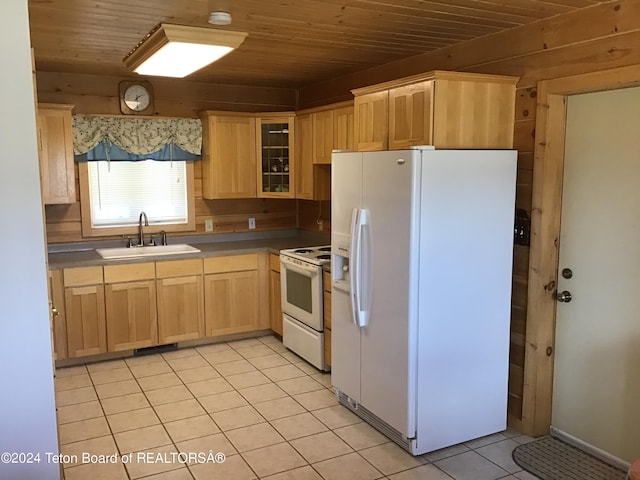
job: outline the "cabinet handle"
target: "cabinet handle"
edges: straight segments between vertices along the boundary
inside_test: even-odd
[[[39,150],[41,151],[43,150],[42,141],[42,132],[39,128],[38,133],[38,138]]]
[[[60,313],[55,306],[53,307],[52,308],[52,313],[54,317],[56,317],[60,315]]]

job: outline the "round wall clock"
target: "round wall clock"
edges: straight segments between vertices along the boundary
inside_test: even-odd
[[[120,84],[120,106],[123,114],[149,114],[153,113],[153,91],[150,82],[146,81],[122,81]]]

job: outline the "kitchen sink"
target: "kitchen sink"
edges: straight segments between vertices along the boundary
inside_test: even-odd
[[[148,246],[134,247],[101,248],[94,250],[104,259],[121,259],[154,256],[171,255],[193,253],[197,253],[201,250],[187,244],[173,244],[171,245]]]

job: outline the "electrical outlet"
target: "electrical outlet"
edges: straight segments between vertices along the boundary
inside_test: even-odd
[[[213,230],[213,220],[211,219],[206,219],[205,222],[205,231],[208,232],[212,232]]]
[[[317,221],[318,229],[319,231],[323,231],[323,220],[319,220]]]
[[[248,219],[248,228],[250,229],[254,229],[256,228],[255,217],[254,219],[253,217]]]

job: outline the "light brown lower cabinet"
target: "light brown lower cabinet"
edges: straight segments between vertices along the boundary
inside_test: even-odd
[[[155,282],[150,280],[142,281],[108,284],[105,289],[108,351],[112,352],[147,347],[158,344]]]
[[[280,273],[272,270],[269,273],[270,306],[270,328],[279,335],[282,336],[283,332],[283,324],[281,302],[281,286]]]
[[[201,259],[160,262],[156,262],[156,281],[158,312],[158,330],[159,344],[174,343],[204,337],[204,313],[202,263]]]
[[[324,344],[324,349],[325,363],[331,367],[331,351],[332,329],[331,331],[332,323],[331,296],[331,274],[327,272],[323,272],[324,290],[323,294],[324,316],[324,331],[325,335]]]
[[[219,257],[212,257],[204,259],[205,336],[214,336],[246,332],[257,330],[260,323],[260,308],[259,267],[258,254],[248,254]]]
[[[205,275],[205,312],[206,335],[211,336],[223,335],[253,331],[257,329],[258,317],[258,271],[254,270]]]
[[[155,263],[142,263],[108,266],[104,267],[106,318],[108,351],[112,352],[153,346],[158,344],[158,333],[156,300]]]
[[[68,357],[73,358],[90,355],[105,353],[107,349],[105,313],[105,300],[102,267],[80,267],[63,270],[64,291]]]
[[[168,261],[71,268],[50,271],[51,300],[60,314],[52,319],[54,350],[56,360],[141,348],[202,338],[264,330],[269,329],[272,310],[280,325],[278,333],[282,332],[281,324],[279,272],[271,272],[269,255],[265,253],[250,254]],[[274,305],[270,305],[271,290],[273,294]],[[273,255],[279,267],[279,258]]]
[[[332,334],[332,330],[329,328],[325,328],[324,333],[325,334],[324,341],[325,341],[324,346],[324,350],[325,364],[329,366],[331,366],[331,348]]]
[[[279,255],[271,254],[269,256],[269,264],[270,268],[269,273],[269,295],[270,299],[269,303],[270,321],[270,328],[279,335],[282,336],[283,332],[283,325],[281,301],[281,292],[280,269]]]
[[[63,279],[63,274],[62,270],[49,270],[49,289],[50,311],[52,327],[52,336],[53,356],[54,360],[62,360],[68,358],[67,344],[67,340],[65,304],[65,299]]]

